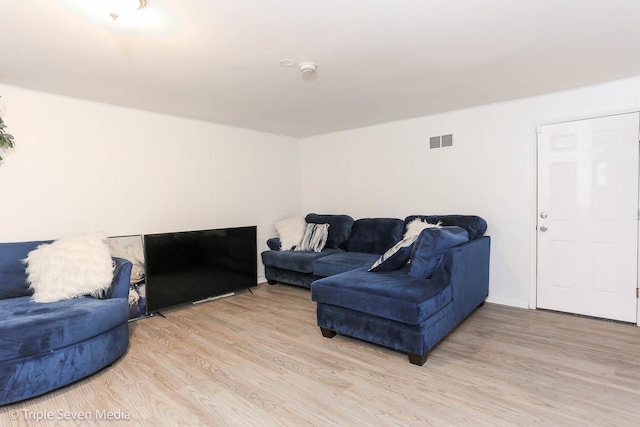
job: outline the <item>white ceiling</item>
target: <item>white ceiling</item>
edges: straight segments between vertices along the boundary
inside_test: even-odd
[[[640,74],[640,0],[161,0],[148,0],[148,7],[115,21],[93,7],[108,0],[0,0],[0,83],[15,86],[296,137],[302,137],[566,89]],[[319,65],[315,80],[305,81],[296,67],[283,69],[278,63],[283,57]]]

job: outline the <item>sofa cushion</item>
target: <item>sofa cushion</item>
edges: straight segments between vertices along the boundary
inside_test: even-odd
[[[313,273],[317,276],[325,277],[341,273],[363,267],[368,267],[378,258],[378,254],[370,254],[355,252],[342,252],[326,256],[313,262]]]
[[[473,240],[483,236],[487,228],[487,224],[485,220],[479,216],[469,215],[410,215],[405,220],[405,224],[409,224],[412,220],[416,219],[425,220],[429,223],[435,224],[441,221],[443,226],[458,226],[466,230],[469,235],[469,240]]]
[[[50,241],[33,241],[29,242],[9,243],[0,243],[0,299],[12,298],[31,295],[33,292],[29,291],[25,269],[22,260],[27,257],[28,253],[36,248],[39,244],[50,243]]]
[[[354,220],[353,218],[347,215],[320,214],[310,213],[305,217],[306,223],[329,224],[329,232],[327,242],[324,248],[333,249],[343,249],[346,242],[350,235]]]
[[[364,218],[355,221],[352,228],[351,233],[346,245],[346,250],[350,252],[360,252],[382,255],[395,244],[401,240],[404,230],[404,222],[396,218]]]
[[[399,269],[409,261],[414,242],[418,239],[419,235],[413,235],[413,236],[403,239],[392,247],[375,261],[368,271],[373,272],[384,272]]]
[[[378,273],[368,272],[366,267],[317,280],[311,284],[311,292],[312,300],[318,302],[345,308],[412,325],[416,325],[435,314],[451,301],[451,288],[449,284],[441,281],[414,278],[407,275],[408,267],[385,273]]]
[[[29,356],[33,356],[83,341],[110,330],[128,319],[128,301],[124,298],[117,298],[105,300],[99,300],[89,297],[45,303],[38,303],[31,301],[29,296],[0,300],[0,362]]]
[[[313,261],[334,253],[344,252],[339,249],[325,249],[321,252],[305,251],[275,251],[271,250],[262,252],[262,259],[264,265],[286,270],[294,271],[302,273],[313,273]]]
[[[304,232],[299,244],[300,245],[293,250],[321,252],[327,244],[328,234],[330,224],[318,224],[310,223],[306,224]]]
[[[433,228],[427,228],[421,232],[411,252],[411,263],[409,272],[409,276],[419,278],[430,278],[447,249],[469,241],[468,234],[466,230],[456,226],[451,227]]]

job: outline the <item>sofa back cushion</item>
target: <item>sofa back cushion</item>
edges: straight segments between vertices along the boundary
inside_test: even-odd
[[[329,224],[328,236],[325,248],[330,249],[343,249],[346,242],[350,235],[354,220],[351,216],[345,215],[321,214],[310,213],[305,217],[306,223],[325,224],[325,223]]]
[[[446,251],[451,248],[469,241],[468,232],[463,228],[456,226],[447,226],[440,228],[428,228],[422,231],[413,246],[411,253],[411,265],[408,274],[410,277],[429,279],[436,269]]]
[[[483,236],[487,228],[487,224],[485,220],[479,216],[469,215],[410,215],[405,220],[405,224],[408,224],[415,219],[419,219],[435,225],[440,221],[442,226],[459,226],[468,232],[469,240],[473,240]]]
[[[27,257],[29,252],[35,249],[39,245],[45,243],[50,243],[50,241],[29,241],[31,242],[7,243],[0,243],[0,299],[5,299],[32,295],[32,293],[28,288],[25,266],[21,261]]]
[[[383,254],[394,245],[401,240],[404,232],[404,221],[394,218],[365,218],[356,220],[353,225],[349,239],[346,245],[346,250],[350,252],[357,252],[375,254]]]

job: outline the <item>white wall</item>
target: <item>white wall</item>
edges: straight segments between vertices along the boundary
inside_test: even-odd
[[[258,250],[263,250],[277,220],[309,212],[350,214],[356,218],[381,216],[400,217],[416,213],[463,213],[480,215],[487,219],[492,240],[490,301],[528,307],[535,210],[535,127],[540,123],[640,108],[640,77],[590,87],[303,139],[301,140],[63,97],[0,85],[0,107],[9,131],[16,137],[17,149],[8,155],[0,170],[0,242],[47,239],[80,232],[102,230],[110,236],[258,224]],[[452,133],[455,147],[428,150],[428,137]]]
[[[0,170],[0,242],[46,239],[90,231],[102,231],[111,236],[249,225],[258,225],[258,251],[266,249],[265,240],[275,234],[273,222],[300,213],[300,152],[298,140],[291,138],[64,97],[0,85],[0,108],[9,133],[14,134],[17,148],[6,155]],[[259,276],[265,275],[260,264]]]
[[[596,86],[402,121],[302,139],[302,212],[345,213],[357,218],[386,216],[403,218],[410,214],[445,214],[456,213],[480,215],[487,220],[492,241],[489,301],[524,307],[528,307],[535,222],[535,129],[539,123],[592,116],[640,107],[640,76]],[[454,147],[429,150],[429,137],[453,133]]]

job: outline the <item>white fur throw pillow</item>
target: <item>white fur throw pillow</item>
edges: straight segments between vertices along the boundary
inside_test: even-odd
[[[408,238],[414,236],[420,235],[421,231],[427,228],[434,228],[432,227],[442,228],[442,222],[440,221],[436,224],[432,224],[417,218],[407,224],[407,229],[403,237],[403,240]]]
[[[52,243],[39,245],[35,250],[31,251],[23,261],[26,265],[27,279],[33,292],[32,300],[36,302],[50,302],[69,299],[84,295],[92,295],[98,297],[110,287],[113,275],[113,265],[105,235],[98,233],[68,237],[60,238]]]
[[[275,223],[275,228],[281,243],[281,250],[292,250],[299,246],[305,231],[306,226],[306,222],[304,218],[300,216],[287,219]]]

